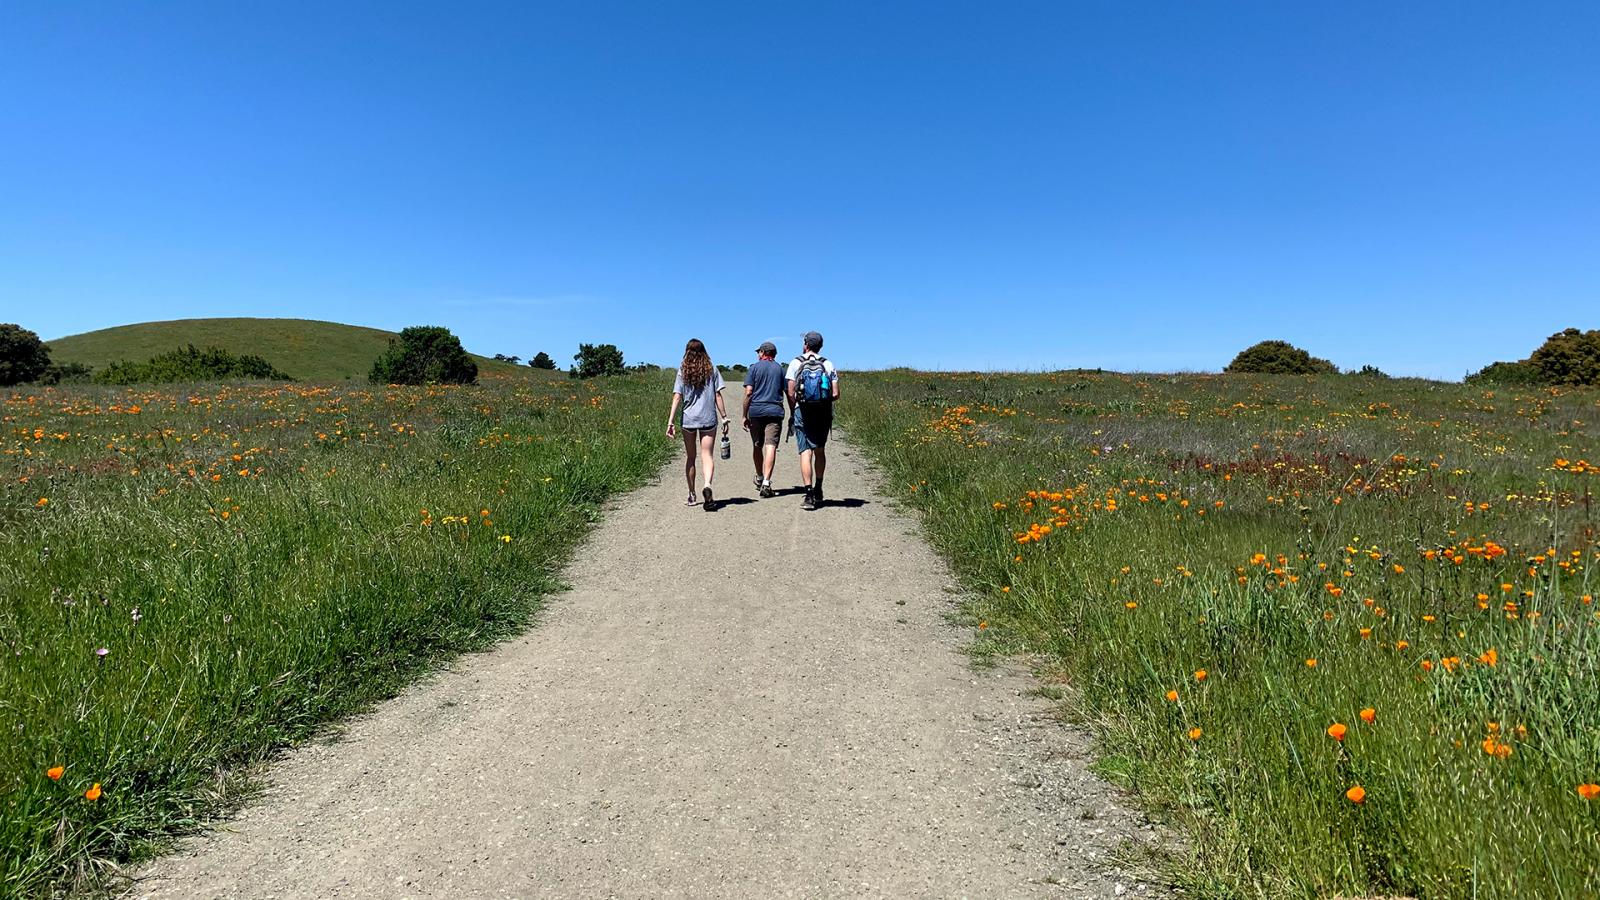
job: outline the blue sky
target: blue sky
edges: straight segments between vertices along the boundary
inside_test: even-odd
[[[1253,340],[1284,337],[1342,365],[1451,378],[1498,358],[1518,358],[1562,326],[1600,327],[1600,8],[1594,3],[740,3],[117,3],[9,0],[0,11],[0,315],[51,337],[132,321],[199,316],[302,316],[386,327],[444,323],[477,352],[570,357],[578,341],[616,342],[630,359],[673,363],[688,336],[704,338],[719,361],[737,362],[766,337],[792,353],[802,330],[819,328],[841,367],[1217,369]]]

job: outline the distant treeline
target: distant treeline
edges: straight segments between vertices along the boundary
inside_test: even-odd
[[[293,380],[260,355],[238,355],[217,347],[197,348],[193,344],[143,361],[117,361],[96,372],[81,363],[53,364],[47,346],[33,332],[14,324],[0,324],[0,387],[24,383],[52,384],[89,380],[104,384],[161,383],[218,380]],[[415,326],[404,329],[374,363],[368,378],[377,384],[469,384],[477,381],[478,367],[453,333],[441,326]],[[1600,385],[1600,331],[1569,328],[1550,337],[1524,360],[1495,362],[1465,377],[1467,383],[1518,385]],[[1330,360],[1320,358],[1284,340],[1265,340],[1244,349],[1222,370],[1226,373],[1278,375],[1337,375],[1342,370]],[[574,378],[592,378],[659,369],[652,363],[628,365],[616,344],[581,344],[567,375]],[[1390,377],[1373,365],[1343,370],[1344,375],[1375,378]],[[558,370],[553,358],[541,350],[527,364],[537,369]],[[495,354],[495,360],[516,365],[522,363],[519,355]],[[740,373],[745,367],[740,363],[729,370]]]

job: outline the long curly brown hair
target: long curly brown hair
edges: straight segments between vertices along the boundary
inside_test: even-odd
[[[690,339],[687,343],[682,361],[680,365],[679,373],[685,386],[697,389],[703,388],[710,380],[714,367],[705,346],[699,339]]]

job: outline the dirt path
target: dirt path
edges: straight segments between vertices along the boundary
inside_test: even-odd
[[[836,441],[827,484],[831,507],[804,514],[798,494],[755,500],[748,447],[736,434],[734,459],[718,464],[719,512],[684,508],[680,461],[611,510],[568,573],[573,591],[553,599],[533,629],[487,653],[472,656],[351,724],[341,740],[305,746],[272,769],[268,795],[225,826],[149,869],[131,891],[144,897],[813,896],[1138,896],[1156,891],[1117,871],[1105,858],[1126,839],[1145,840],[1150,833],[1106,785],[1087,774],[1084,736],[1054,722],[1024,676],[971,670],[959,649],[966,635],[943,621],[951,606],[946,570],[876,491],[854,449]],[[793,443],[781,448],[777,484],[798,482]]]

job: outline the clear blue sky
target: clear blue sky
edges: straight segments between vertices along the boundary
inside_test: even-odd
[[[130,321],[198,316],[299,316],[373,325],[447,324],[476,352],[570,357],[579,341],[616,342],[630,359],[673,363],[688,336],[705,338],[719,362],[738,362],[766,337],[792,353],[802,330],[820,328],[841,367],[1219,369],[1246,343],[1281,336],[1350,368],[1369,362],[1396,373],[1454,377],[1497,358],[1520,358],[1555,329],[1600,325],[1600,3],[1409,2],[667,3],[119,3],[7,0],[0,16],[0,321],[19,321],[48,338]]]

